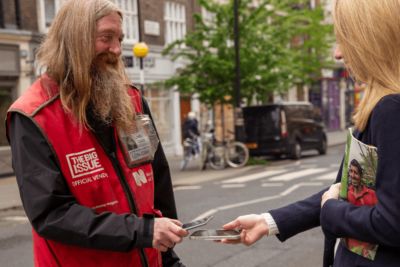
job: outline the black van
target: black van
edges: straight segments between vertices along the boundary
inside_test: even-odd
[[[327,140],[326,129],[323,123],[320,109],[314,107],[310,102],[289,102],[280,104],[269,104],[261,106],[255,106],[243,108],[243,113],[245,124],[246,140],[246,145],[249,149],[251,156],[275,155],[277,157],[285,155],[298,160],[301,156],[301,151],[313,149],[317,149],[320,154],[325,154],[327,149]]]

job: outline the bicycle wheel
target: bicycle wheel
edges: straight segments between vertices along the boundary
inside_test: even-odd
[[[221,146],[217,146],[212,149],[209,150],[207,156],[209,165],[214,169],[219,170],[224,169],[227,165],[227,163],[225,157],[225,147]]]
[[[192,147],[188,147],[186,153],[185,153],[183,158],[180,164],[180,171],[183,171],[186,167],[190,159],[190,158],[192,151]]]
[[[249,158],[249,152],[247,147],[243,143],[239,142],[232,142],[227,148],[225,153],[227,164],[232,167],[235,168],[243,167],[247,162]]]

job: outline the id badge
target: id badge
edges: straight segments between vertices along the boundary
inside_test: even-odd
[[[154,158],[154,155],[157,149],[159,144],[159,140],[156,132],[151,119],[150,119],[149,115],[143,114],[139,114],[138,116],[140,119],[141,123],[145,129],[149,138],[151,147],[151,157]]]
[[[137,117],[138,118],[134,119],[131,127],[129,130],[125,130],[118,126],[118,134],[120,142],[122,146],[123,154],[128,167],[132,168],[141,166],[152,162],[153,155],[152,154],[152,149],[150,140],[146,130],[141,122],[141,118]]]

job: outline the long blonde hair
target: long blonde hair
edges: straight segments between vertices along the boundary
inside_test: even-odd
[[[41,73],[43,65],[47,67],[46,73],[53,79],[60,89],[60,99],[65,109],[73,114],[81,126],[85,125],[89,127],[86,115],[86,108],[91,98],[93,81],[91,75],[91,66],[95,55],[94,42],[97,31],[97,21],[111,13],[117,12],[122,20],[123,16],[122,11],[112,2],[108,0],[70,0],[63,5],[52,22],[48,35],[38,50],[36,58],[36,63],[37,72]],[[129,79],[125,71],[121,57],[118,60],[118,73],[121,79],[127,83]],[[133,108],[127,94],[124,105],[128,108]],[[130,112],[133,118],[133,109]]]
[[[369,118],[375,106],[379,100],[388,95],[400,93],[400,8],[400,0],[336,0],[333,4],[333,11],[335,31],[339,46],[347,66],[355,76],[358,82],[365,83],[366,87],[363,98],[353,117],[355,123],[355,127],[361,131],[365,130]]]

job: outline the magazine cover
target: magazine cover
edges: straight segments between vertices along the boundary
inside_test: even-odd
[[[343,165],[340,195],[339,199],[343,201],[347,201],[357,206],[375,206],[378,202],[375,192],[375,181],[378,157],[377,154],[377,148],[372,146],[367,145],[354,138],[352,133],[352,129],[349,128],[347,138],[347,142],[344,161]],[[350,238],[341,238],[341,242],[343,246],[355,253],[369,259],[374,260],[378,246],[377,245]]]

